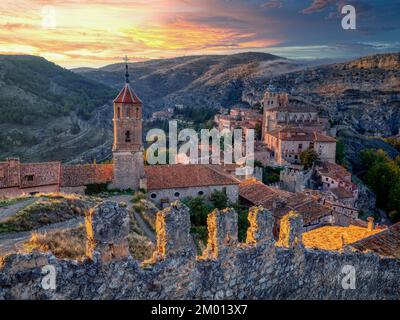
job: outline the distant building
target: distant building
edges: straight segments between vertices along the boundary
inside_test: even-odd
[[[320,160],[334,163],[336,155],[336,139],[320,133],[321,132],[308,130],[298,127],[285,127],[264,133],[264,141],[267,147],[270,151],[276,163],[281,165],[288,164],[301,164],[300,155],[304,150],[312,149],[319,155]]]
[[[169,107],[169,109],[161,111],[159,111],[152,113],[151,119],[152,121],[159,120],[168,120],[172,118],[174,114],[174,113],[173,109],[170,109]]]
[[[278,91],[271,83],[264,95],[263,104],[262,131],[263,140],[266,134],[275,130],[290,126],[300,127],[311,131],[315,131],[321,133],[326,133],[328,122],[326,118],[320,118],[317,108],[300,100],[290,98],[288,93]]]

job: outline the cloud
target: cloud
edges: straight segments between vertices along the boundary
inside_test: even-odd
[[[270,0],[266,2],[261,5],[262,7],[267,8],[282,8],[283,6],[283,1],[281,0]]]

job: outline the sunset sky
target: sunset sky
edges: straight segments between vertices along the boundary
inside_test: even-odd
[[[0,0],[0,54],[27,54],[38,55],[66,67],[89,66],[99,66],[120,62],[123,56],[128,55],[132,61],[197,54],[220,54],[253,51],[267,52],[294,59],[347,58],[375,53],[400,51],[400,0],[93,0],[89,1],[71,0]],[[357,10],[357,30],[342,30],[340,8],[345,4],[353,4]]]

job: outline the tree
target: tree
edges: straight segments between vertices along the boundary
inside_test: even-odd
[[[311,168],[316,161],[319,160],[319,157],[317,153],[312,149],[308,149],[300,153],[300,157],[301,163],[304,167],[306,169]]]
[[[344,144],[342,140],[339,140],[336,145],[336,161],[338,164],[342,164],[344,163],[345,155],[345,148]]]
[[[377,206],[385,210],[390,213],[389,216],[393,222],[399,220],[400,204],[400,167],[398,159],[393,160],[382,150],[364,150],[361,154],[361,158],[362,160],[364,173],[362,177],[365,183],[376,193],[377,199]]]
[[[206,226],[207,215],[211,212],[213,208],[208,204],[206,202],[204,198],[202,197],[195,197],[193,198],[188,198],[183,200],[183,203],[188,206],[190,210],[190,214],[191,222],[193,226]]]
[[[210,199],[215,208],[219,209],[223,209],[227,207],[228,205],[228,197],[225,191],[220,191],[216,190],[211,194],[211,198]]]

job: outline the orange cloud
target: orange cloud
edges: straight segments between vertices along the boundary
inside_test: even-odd
[[[2,15],[0,34],[0,53],[27,54],[40,55],[62,65],[71,67],[84,65],[93,66],[103,65],[118,60],[125,55],[151,58],[170,57],[185,54],[231,51],[255,48],[264,48],[281,42],[265,35],[265,31],[257,26],[260,22],[265,30],[265,19],[252,13],[247,7],[225,7],[216,0],[138,0],[134,1],[122,0],[92,0],[90,4],[77,0],[21,0],[15,1],[3,0],[0,4]],[[46,19],[43,7],[51,5],[54,10],[55,27],[46,29],[42,19]],[[211,12],[218,12],[221,16],[214,17]]]

